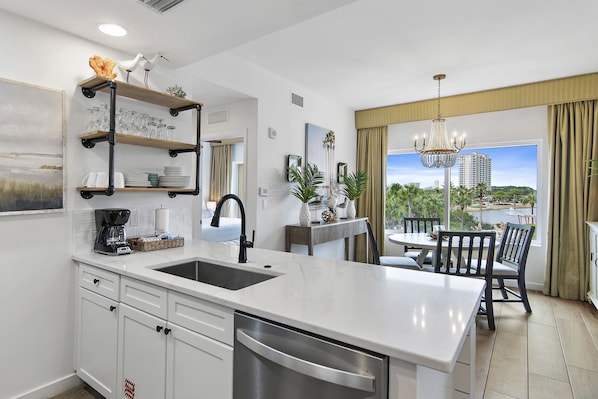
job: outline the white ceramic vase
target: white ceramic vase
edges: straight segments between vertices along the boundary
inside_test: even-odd
[[[311,223],[311,213],[309,209],[309,207],[307,203],[302,203],[300,212],[299,217],[299,221],[301,226],[309,226]]]
[[[356,215],[355,200],[348,200],[348,202],[346,208],[346,215],[347,219],[355,219]]]

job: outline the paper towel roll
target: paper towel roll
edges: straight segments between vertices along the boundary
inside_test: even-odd
[[[159,208],[155,210],[155,233],[158,234],[169,233],[169,208]]]

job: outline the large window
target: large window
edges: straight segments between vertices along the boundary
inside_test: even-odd
[[[538,145],[519,145],[515,146],[471,149],[461,151],[457,163],[451,168],[450,179],[450,228],[467,230],[484,229],[500,229],[502,223],[510,222],[528,224],[535,224],[537,211]],[[388,230],[399,231],[403,230],[403,218],[408,216],[433,217],[443,218],[445,206],[445,169],[426,168],[421,165],[418,154],[388,154],[386,206],[386,226]]]

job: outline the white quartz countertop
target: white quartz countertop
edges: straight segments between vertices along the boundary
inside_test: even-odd
[[[201,241],[187,241],[183,247],[119,256],[106,256],[91,252],[74,254],[74,260],[158,285],[223,305],[403,360],[446,372],[452,370],[478,308],[484,285],[480,280],[336,260],[261,249],[248,249],[249,263],[237,264],[238,246]],[[191,260],[201,260],[278,275],[278,277],[235,291],[201,283],[157,271],[152,269]]]

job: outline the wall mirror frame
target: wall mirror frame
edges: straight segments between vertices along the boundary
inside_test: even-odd
[[[294,155],[290,154],[287,157],[287,164],[286,173],[287,181],[291,183],[291,179],[289,174],[288,169],[292,167],[301,167],[302,159],[302,157],[298,155]]]
[[[344,183],[344,178],[347,174],[347,163],[342,162],[338,162],[340,163],[337,163],[337,182],[340,183]]]

